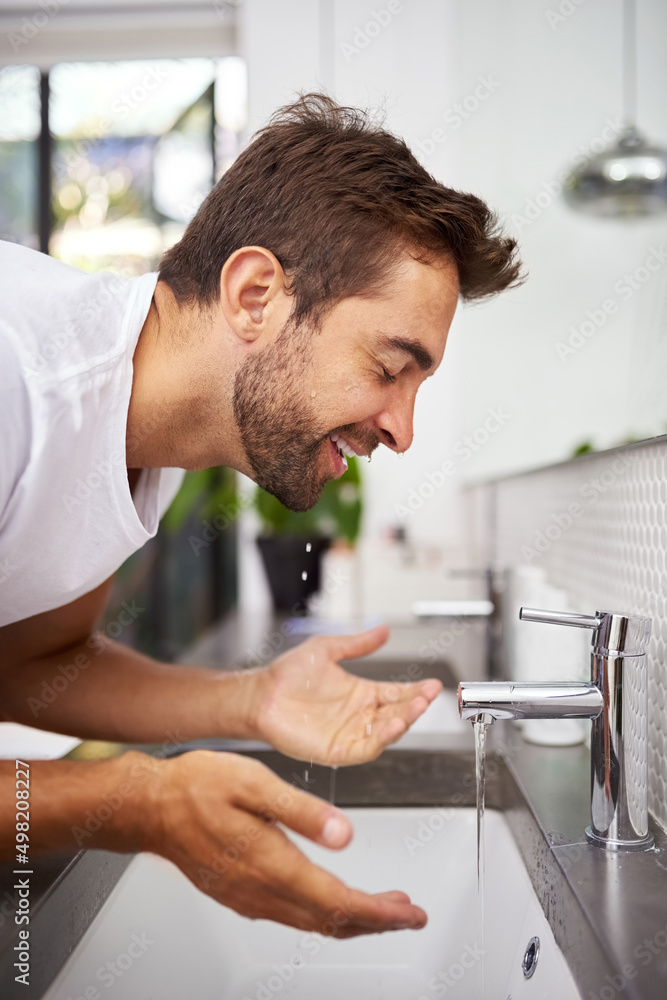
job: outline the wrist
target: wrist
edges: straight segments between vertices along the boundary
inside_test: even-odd
[[[107,833],[103,830],[93,846],[107,847],[113,850],[133,853],[154,850],[161,837],[161,806],[165,774],[169,762],[139,751],[128,751],[114,761],[110,779],[101,798],[112,812],[107,825]]]
[[[216,714],[215,735],[228,738],[246,740],[263,739],[259,722],[262,703],[264,699],[269,671],[269,667],[258,667],[231,672],[225,671],[219,674],[218,696],[216,700]]]

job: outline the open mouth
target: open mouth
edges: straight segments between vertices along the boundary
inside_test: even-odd
[[[349,443],[343,436],[336,432],[332,432],[328,438],[334,462],[337,478],[345,472],[347,468],[347,458],[365,453],[360,449],[358,450]]]
[[[330,435],[328,438],[330,449],[332,454],[336,478],[339,478],[347,470],[348,466],[345,453],[337,440],[334,440],[334,435]]]

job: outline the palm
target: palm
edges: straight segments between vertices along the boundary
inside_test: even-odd
[[[387,630],[382,626],[357,636],[311,639],[280,657],[270,665],[264,679],[264,691],[257,718],[258,729],[262,737],[278,750],[293,758],[331,765],[356,764],[376,758],[388,744],[395,742],[425,710],[441,688],[440,682],[433,679],[415,683],[380,683],[352,676],[337,663],[339,659],[362,656],[381,645],[387,638]]]

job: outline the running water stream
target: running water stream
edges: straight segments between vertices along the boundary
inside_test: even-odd
[[[474,735],[476,762],[476,796],[477,818],[477,872],[478,894],[478,917],[479,949],[484,956],[484,894],[485,872],[484,827],[485,793],[485,774],[486,740],[488,723],[485,716],[481,715],[472,720]],[[484,1000],[485,988],[484,957],[481,966],[481,1000]]]

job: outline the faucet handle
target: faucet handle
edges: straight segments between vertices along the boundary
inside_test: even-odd
[[[596,629],[602,624],[602,619],[595,616],[580,615],[566,612],[550,611],[531,608],[521,607],[519,613],[519,620],[552,624],[566,625],[574,627]]]
[[[630,655],[640,655],[646,652],[651,633],[652,619],[641,615],[628,615],[616,612],[596,611],[595,616],[591,616],[521,607],[519,614],[519,620],[571,626],[595,630],[592,641],[593,649],[620,652]]]

